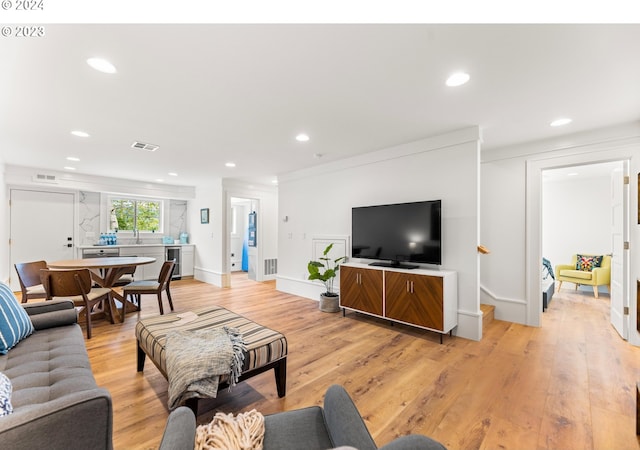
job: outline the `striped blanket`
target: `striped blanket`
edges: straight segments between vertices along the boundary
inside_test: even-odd
[[[220,376],[228,376],[230,390],[236,383],[242,370],[246,348],[242,335],[237,328],[224,327],[192,331],[180,330],[168,332],[166,339],[166,356],[167,378],[169,382],[168,399],[169,410],[173,410],[191,398],[216,397]]]

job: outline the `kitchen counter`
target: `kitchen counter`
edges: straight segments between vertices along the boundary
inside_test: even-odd
[[[78,245],[77,248],[80,249],[90,249],[99,248],[97,249],[103,248],[107,249],[108,248],[128,248],[133,247],[137,248],[142,247],[174,247],[178,246],[182,247],[189,246],[193,246],[196,244],[175,244],[153,243],[151,244],[127,244],[105,245]]]
[[[187,277],[193,277],[194,273],[195,251],[195,244],[164,244],[159,242],[157,243],[131,244],[103,245],[77,245],[76,252],[78,258],[112,257],[123,256],[135,256],[150,257],[155,259],[154,263],[140,267],[136,274],[136,279],[141,279],[146,280],[157,279],[164,260],[175,260],[176,264],[174,268],[174,278]]]

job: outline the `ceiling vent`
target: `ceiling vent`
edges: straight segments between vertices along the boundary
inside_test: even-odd
[[[133,149],[134,148],[152,152],[158,150],[159,146],[152,144],[140,142],[137,141],[132,144]]]
[[[47,183],[51,183],[55,184],[58,183],[57,179],[55,175],[41,174],[37,174],[32,177],[32,178],[34,182]]]

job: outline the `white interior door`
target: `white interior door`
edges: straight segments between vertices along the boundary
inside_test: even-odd
[[[628,173],[628,164],[626,160],[623,164],[623,170],[613,170],[611,178],[612,186],[611,190],[612,194],[612,251],[610,296],[611,318],[611,323],[623,339],[628,340],[629,320],[629,315],[625,313],[625,308],[628,312],[629,301],[628,290],[628,251],[623,247],[628,240],[628,210],[627,206],[629,186],[624,184],[624,178]]]
[[[13,264],[21,262],[44,260],[48,262],[65,259],[72,259],[74,255],[74,195],[70,193],[65,193],[10,189],[10,249],[11,271],[10,283],[12,290],[17,291],[21,290]]]

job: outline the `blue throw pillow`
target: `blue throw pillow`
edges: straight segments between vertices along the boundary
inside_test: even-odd
[[[8,377],[4,374],[0,372],[0,416],[11,414],[13,412],[13,408],[11,402],[12,386],[11,382]]]
[[[10,288],[5,284],[0,281],[0,354],[5,354],[21,340],[33,333],[34,329],[31,321],[25,310],[18,302]]]

